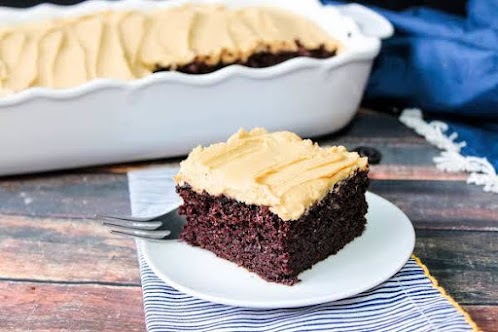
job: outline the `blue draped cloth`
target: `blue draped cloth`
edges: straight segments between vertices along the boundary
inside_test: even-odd
[[[466,141],[467,145],[461,152],[465,155],[485,157],[498,169],[498,0],[469,0],[466,17],[449,14],[428,8],[419,7],[397,12],[373,7],[369,7],[388,19],[395,28],[395,35],[384,41],[380,54],[375,63],[367,88],[365,96],[366,101],[388,100],[393,104],[405,107],[419,107],[424,111],[426,116],[432,119],[441,119],[450,125],[449,133],[457,132],[460,140]],[[338,3],[331,1],[323,0],[324,3]]]

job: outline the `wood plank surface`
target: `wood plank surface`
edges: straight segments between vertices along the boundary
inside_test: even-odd
[[[328,136],[337,137],[371,137],[380,140],[388,140],[394,138],[398,138],[406,140],[425,142],[423,138],[418,136],[410,129],[400,123],[397,117],[388,114],[367,109],[361,109],[353,121],[344,129],[339,132]]]
[[[497,234],[493,232],[440,231],[417,229],[417,239],[415,252],[439,282],[455,299],[463,304],[487,304],[498,305],[498,247]]]
[[[124,287],[93,285],[80,285],[46,284],[23,282],[0,282],[0,322],[2,322],[2,330],[15,332],[38,331],[145,331],[144,316],[141,298],[141,287]],[[483,305],[465,305],[464,309],[476,320],[483,331],[494,332],[498,331],[498,307]],[[120,303],[119,307],[115,303]],[[17,318],[22,316],[22,320]]]
[[[468,175],[462,172],[449,173],[441,171],[434,167],[434,165],[423,166],[419,166],[395,164],[381,164],[379,165],[371,165],[370,167],[369,178],[373,180],[401,180],[424,181],[457,181],[462,182],[466,181]]]
[[[140,285],[138,266],[135,244],[132,239],[109,234],[107,229],[95,220],[84,220],[50,219],[4,216],[0,216],[0,248],[2,264],[0,270],[0,279],[9,280],[65,281],[74,283],[79,282],[108,283],[131,285]]]
[[[483,331],[490,332],[498,332],[498,306],[489,306],[471,305],[467,305],[462,307],[469,313],[473,320],[477,323],[479,328]]]
[[[404,180],[389,180],[379,181],[373,180],[371,184],[369,190],[386,198],[402,209],[412,221],[417,228],[460,230],[477,230],[498,231],[498,200],[496,195],[483,192],[481,187],[468,185],[464,182],[446,181]]]
[[[54,173],[42,175],[24,176],[6,179],[0,182],[0,214],[45,217],[93,218],[94,214],[105,212],[111,214],[130,214],[127,178],[125,174],[80,174],[69,172],[63,173]]]
[[[89,331],[124,332],[145,331],[145,326],[141,288],[136,286],[130,287],[93,285],[55,284],[44,284],[28,282],[0,281],[0,331],[22,332],[33,331]]]

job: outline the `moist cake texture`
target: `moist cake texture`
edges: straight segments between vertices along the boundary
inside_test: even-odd
[[[268,7],[247,7],[239,9],[230,9],[220,5],[187,5],[150,11],[128,10],[102,11],[75,17],[61,18],[2,27],[0,29],[0,96],[34,87],[67,88],[77,86],[95,78],[111,78],[125,80],[137,79],[161,70],[176,70],[188,73],[207,73],[234,63],[255,67],[263,67],[278,63],[295,56],[327,57],[335,55],[340,49],[340,44],[318,25],[305,17],[284,10]]]
[[[199,246],[252,271],[267,280],[291,285],[298,281],[298,274],[338,251],[365,230],[367,206],[365,192],[368,185],[368,167],[366,158],[362,158],[356,153],[347,152],[344,147],[331,147],[323,148],[290,132],[279,132],[269,133],[263,129],[255,129],[249,132],[242,130],[229,138],[227,142],[194,149],[186,160],[182,162],[180,171],[176,177],[177,189],[184,202],[178,211],[186,217],[187,221],[180,238],[193,246]]]

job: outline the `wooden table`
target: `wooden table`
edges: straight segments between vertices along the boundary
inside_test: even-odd
[[[145,331],[139,274],[135,246],[132,240],[110,235],[92,216],[98,212],[122,214],[130,213],[126,172],[131,169],[149,166],[151,162],[129,165],[86,169],[40,175],[3,178],[0,183],[0,331]],[[416,226],[417,240],[415,252],[452,296],[463,305],[480,327],[486,331],[498,331],[498,195],[484,193],[481,188],[465,184],[466,174],[442,173],[433,166],[432,158],[439,152],[387,114],[363,110],[350,127],[337,135],[318,139],[323,144],[342,144],[350,148],[360,145],[376,146],[383,154],[382,164],[371,167],[371,190],[389,199],[406,212]],[[153,163],[177,163],[178,160],[167,160]]]

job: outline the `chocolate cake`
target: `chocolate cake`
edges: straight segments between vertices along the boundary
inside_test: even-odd
[[[318,59],[323,59],[332,57],[336,54],[336,50],[330,51],[328,50],[322,45],[315,49],[308,49],[301,44],[298,40],[296,40],[297,50],[293,51],[280,51],[276,53],[273,53],[269,51],[259,52],[251,55],[244,61],[239,60],[231,63],[225,63],[221,62],[213,65],[209,65],[202,61],[195,60],[185,65],[180,66],[176,68],[170,67],[157,67],[153,72],[172,71],[176,71],[189,74],[207,74],[228,66],[235,64],[253,68],[263,68],[272,66],[297,57],[308,57]]]
[[[322,148],[289,132],[279,132],[269,133],[262,129],[255,129],[249,132],[242,130],[231,137],[227,142],[194,149],[186,160],[182,162],[180,171],[176,177],[177,191],[184,201],[179,211],[187,220],[180,237],[184,242],[206,249],[255,273],[266,280],[291,285],[299,281],[298,275],[318,262],[336,253],[355,238],[361,235],[365,228],[367,207],[365,192],[368,185],[368,169],[367,160],[341,146]]]

